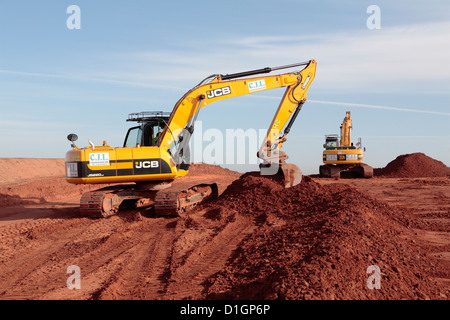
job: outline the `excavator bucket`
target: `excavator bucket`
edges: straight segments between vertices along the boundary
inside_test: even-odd
[[[278,159],[280,168],[279,172],[282,176],[283,181],[285,188],[289,188],[297,185],[301,182],[302,178],[302,172],[299,167],[293,164],[289,164],[285,162],[289,157],[288,156],[285,152],[279,150],[278,155]]]
[[[285,188],[289,188],[297,185],[301,183],[302,177],[302,172],[299,167],[293,164],[289,164],[284,162],[289,158],[285,152],[276,150],[270,153],[272,157],[268,157],[262,158],[266,161],[260,165],[261,175],[272,175],[274,174],[272,165],[274,162],[278,162],[278,169],[277,174],[279,178],[281,178],[283,185],[284,183]],[[260,153],[257,155],[260,156]]]
[[[288,164],[284,162],[281,165],[280,172],[281,172],[283,176],[283,181],[286,189],[297,185],[301,183],[302,177],[302,172],[299,167],[294,164]]]

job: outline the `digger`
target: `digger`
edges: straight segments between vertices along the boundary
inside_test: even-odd
[[[201,109],[216,101],[277,88],[286,87],[285,92],[277,109],[257,155],[262,161],[260,168],[262,175],[282,175],[286,189],[299,184],[302,178],[301,170],[295,165],[285,163],[288,157],[281,149],[292,126],[306,100],[307,92],[315,76],[317,62],[314,60],[276,67],[260,69],[231,74],[212,74],[182,96],[175,105],[171,113],[161,112],[143,112],[130,114],[126,120],[137,124],[129,129],[122,147],[111,147],[104,143],[98,147],[89,141],[89,146],[80,149],[75,143],[77,134],[69,134],[68,139],[72,144],[72,149],[65,154],[66,181],[75,184],[113,184],[113,185],[83,194],[80,201],[80,211],[82,215],[93,217],[107,217],[129,207],[154,207],[156,215],[177,216],[187,211],[199,203],[218,196],[218,186],[212,181],[202,181],[177,183],[177,178],[188,174],[190,162],[189,141],[194,131],[195,123]],[[265,75],[274,71],[292,68],[290,72]]]
[[[341,134],[340,140],[338,135],[326,135],[323,154],[323,161],[324,165],[319,166],[320,175],[324,177],[329,177],[338,178],[342,176],[346,176],[364,178],[371,178],[373,175],[373,168],[363,162],[363,152],[366,149],[362,147],[361,139],[354,145],[351,138],[352,122],[350,111],[348,110],[340,128]]]

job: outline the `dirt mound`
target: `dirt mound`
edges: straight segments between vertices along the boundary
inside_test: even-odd
[[[11,206],[32,204],[49,202],[69,197],[81,196],[83,193],[106,186],[107,185],[73,185],[65,181],[65,178],[59,178],[55,179],[47,179],[32,181],[14,185],[10,187],[0,187],[0,208]]]
[[[27,181],[36,180],[36,179],[64,177],[65,171],[64,159],[43,159],[21,158],[0,158],[0,186],[9,186]]]
[[[409,298],[413,299],[439,296],[439,290],[436,284],[424,276],[423,272],[430,262],[425,252],[416,245],[401,238],[408,230],[409,216],[356,190],[348,185],[332,184],[321,186],[308,177],[304,177],[300,185],[286,190],[276,180],[260,176],[256,173],[247,173],[230,185],[221,198],[213,205],[223,213],[232,212],[254,217],[260,227],[242,242],[223,270],[209,280],[205,296],[209,299],[392,299]],[[368,278],[367,268],[374,265],[379,266],[382,274],[381,284],[383,290],[370,290],[365,286]]]
[[[64,159],[23,158],[0,158],[0,208],[11,206],[43,203],[73,196],[77,196],[92,189],[101,187],[102,186],[76,185],[69,184],[65,180],[65,170]]]
[[[425,177],[444,177],[450,175],[450,169],[442,162],[429,157],[422,153],[413,153],[411,154],[401,155],[391,162],[384,168],[374,170],[374,174],[377,176],[394,177],[414,178]]]
[[[197,176],[200,175],[231,175],[236,177],[237,179],[240,175],[240,173],[224,168],[220,166],[216,165],[201,163],[192,163],[189,167],[189,175]]]

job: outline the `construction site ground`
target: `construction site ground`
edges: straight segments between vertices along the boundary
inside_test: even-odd
[[[371,179],[333,179],[305,176],[300,185],[285,190],[274,177],[262,177],[255,172],[243,174],[207,164],[194,164],[185,179],[215,180],[219,186],[219,199],[200,205],[180,218],[155,217],[152,210],[134,210],[104,219],[81,217],[78,211],[81,193],[101,187],[97,185],[70,185],[64,179],[64,161],[60,159],[0,159],[0,299],[67,299],[72,300],[123,299],[268,299],[340,299],[417,299],[448,300],[450,295],[450,176],[445,174],[432,177],[388,177],[378,175]],[[72,275],[70,266],[80,267],[81,289],[68,289],[67,280]],[[380,269],[379,288],[370,289],[367,280],[372,276],[373,265]]]

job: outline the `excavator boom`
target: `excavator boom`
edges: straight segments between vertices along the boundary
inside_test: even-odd
[[[158,143],[162,150],[170,150],[179,170],[187,170],[189,165],[188,159],[182,159],[182,148],[172,152],[174,145],[187,147],[189,139],[193,132],[196,119],[201,109],[214,102],[235,97],[277,88],[286,87],[285,92],[272,120],[263,143],[260,148],[258,155],[264,162],[262,168],[263,174],[276,174],[280,166],[288,171],[284,177],[288,179],[294,172],[283,165],[288,155],[279,152],[300,110],[306,99],[308,89],[315,76],[317,62],[313,60],[309,61],[272,68],[267,68],[226,75],[213,75],[207,78],[184,95],[176,104]],[[248,78],[249,75],[265,74],[269,72],[303,66],[303,70],[286,73]],[[286,187],[298,184],[302,178],[297,177],[286,183]],[[285,127],[284,134],[280,133]],[[180,144],[180,138],[184,142]]]

